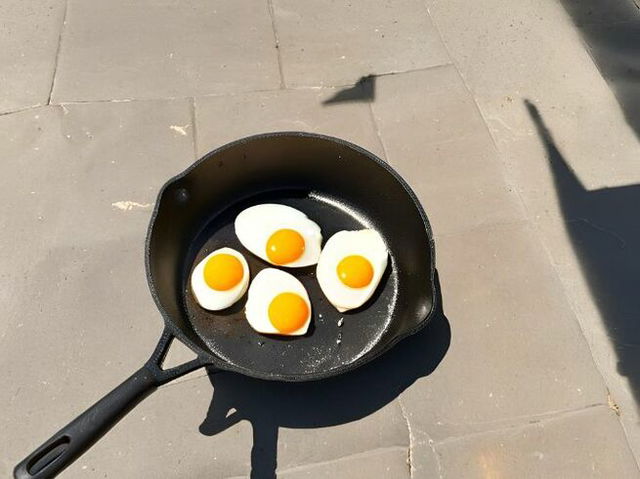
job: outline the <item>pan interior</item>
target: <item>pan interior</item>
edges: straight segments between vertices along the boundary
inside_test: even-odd
[[[315,266],[300,268],[284,268],[302,282],[308,292],[312,307],[312,319],[309,331],[305,336],[292,338],[259,334],[250,327],[243,314],[247,294],[237,303],[226,310],[214,312],[207,311],[198,305],[190,289],[189,280],[193,267],[209,253],[221,247],[231,247],[241,252],[247,260],[252,278],[261,270],[272,266],[248,252],[239,242],[234,232],[233,222],[238,213],[249,206],[264,203],[276,203],[288,205],[303,212],[322,227],[323,242],[339,230],[355,230],[369,227],[370,221],[365,213],[321,193],[305,190],[280,190],[254,196],[234,204],[210,220],[196,239],[188,256],[183,277],[183,306],[194,330],[214,355],[224,360],[236,370],[263,377],[278,377],[299,378],[321,372],[325,373],[350,364],[370,351],[388,329],[396,306],[398,278],[392,251],[389,264],[373,297],[362,308],[341,314],[327,301],[319,286],[315,276]],[[385,231],[378,230],[385,238]]]

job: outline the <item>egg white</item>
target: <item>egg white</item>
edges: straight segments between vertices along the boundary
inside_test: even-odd
[[[252,281],[249,289],[245,312],[247,320],[252,328],[257,331],[264,334],[273,334],[297,336],[303,335],[307,332],[311,318],[311,304],[306,289],[299,280],[292,275],[284,271],[272,268],[268,268],[259,272]],[[274,327],[269,319],[268,312],[269,306],[272,300],[279,294],[287,292],[295,293],[301,296],[307,304],[309,311],[308,317],[304,325],[297,330],[290,333],[283,333],[279,331]]]
[[[234,225],[236,235],[243,246],[252,253],[262,259],[272,264],[267,255],[266,248],[268,240],[273,233],[281,229],[291,229],[296,231],[305,239],[305,249],[301,257],[294,261],[286,264],[276,266],[283,267],[302,267],[316,264],[320,255],[322,238],[320,227],[299,210],[285,205],[277,204],[259,204],[244,210],[236,217]]]
[[[215,311],[229,307],[239,300],[245,293],[249,284],[250,274],[248,265],[243,255],[239,252],[226,246],[211,253],[196,265],[191,275],[191,288],[194,296],[199,305],[208,310]],[[231,289],[224,291],[218,291],[211,288],[207,285],[204,276],[204,269],[208,259],[218,254],[228,254],[234,256],[241,262],[243,270],[243,276],[241,281]]]
[[[321,253],[317,267],[316,274],[320,287],[330,303],[340,312],[342,312],[360,307],[373,295],[387,266],[388,260],[388,251],[382,238],[377,231],[370,229],[352,231],[340,231],[333,235],[326,243]],[[360,288],[352,288],[344,284],[340,279],[337,273],[337,266],[341,260],[350,255],[359,255],[365,257],[370,263],[373,269],[373,276],[371,281],[367,286]]]

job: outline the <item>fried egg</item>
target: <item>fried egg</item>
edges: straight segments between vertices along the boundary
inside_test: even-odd
[[[191,276],[191,289],[198,304],[208,310],[215,311],[227,308],[239,300],[247,290],[250,275],[248,265],[242,254],[233,249],[225,247],[212,252],[196,265]]]
[[[234,225],[236,235],[243,246],[260,258],[274,265],[289,267],[302,267],[316,264],[320,254],[322,238],[320,227],[300,211],[288,206],[277,204],[261,204],[243,210],[236,218]]]
[[[372,228],[354,231],[340,231],[333,235],[326,243],[322,251],[318,262],[316,274],[320,287],[328,300],[338,311],[342,312],[360,307],[373,295],[387,266],[388,258],[388,252],[385,244],[380,234]]]
[[[251,327],[258,332],[265,334],[272,334],[298,336],[303,335],[307,332],[311,317],[311,306],[306,289],[299,280],[287,272],[272,268],[268,268],[259,272],[252,281],[249,289],[246,307],[246,317]]]

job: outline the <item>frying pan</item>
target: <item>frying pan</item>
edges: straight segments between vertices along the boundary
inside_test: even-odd
[[[253,136],[236,141],[211,152],[165,184],[158,195],[147,234],[145,254],[147,281],[166,328],[146,365],[54,435],[15,467],[14,476],[19,479],[53,477],[73,462],[135,406],[159,386],[205,365],[212,370],[227,370],[262,379],[282,381],[302,381],[319,380],[350,371],[380,355],[404,337],[413,334],[426,324],[436,306],[434,245],[429,222],[417,198],[402,178],[387,164],[366,150],[340,139],[302,132],[280,132]],[[238,212],[249,206],[265,202],[285,204],[299,209],[321,226],[324,239],[343,229],[375,228],[383,236],[390,252],[389,265],[374,296],[362,308],[339,314],[326,300],[316,281],[314,267],[291,270],[305,286],[312,302],[313,316],[311,329],[304,337],[290,338],[260,335],[248,326],[243,313],[245,298],[226,310],[211,313],[197,306],[189,289],[189,277],[194,264],[218,247],[227,246],[240,250],[247,258],[252,276],[269,265],[246,251],[234,236],[233,221]],[[163,361],[173,339],[180,340],[198,355],[195,360],[164,370]]]

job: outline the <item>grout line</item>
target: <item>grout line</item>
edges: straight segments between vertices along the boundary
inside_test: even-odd
[[[282,57],[280,49],[280,43],[279,38],[276,27],[274,7],[273,4],[273,0],[267,0],[268,8],[271,21],[272,30],[274,38],[275,46],[277,54],[277,60],[280,79],[280,89],[286,89],[286,86],[284,78],[283,68]]]
[[[53,103],[39,104],[4,112],[0,112],[0,116],[16,113],[26,110],[44,106],[56,106],[80,104],[109,103],[143,102],[160,101],[190,100],[195,97],[192,95],[186,95],[182,96],[153,97],[145,98],[122,98],[78,100],[64,100]],[[282,89],[265,88],[267,89],[243,90],[213,93],[198,95],[198,98],[212,98],[245,94],[278,92]],[[371,76],[375,78],[421,72],[438,68],[456,66],[452,63],[445,63],[417,69],[412,69],[403,71],[372,74]],[[336,90],[334,89],[354,86],[356,83],[329,85],[303,86],[292,86],[286,87],[286,89],[299,91],[314,90]]]
[[[198,137],[197,133],[196,114],[196,102],[195,97],[191,97],[190,105],[190,109],[192,128],[192,137],[194,152],[194,159],[198,160]]]
[[[56,78],[59,61],[62,40],[65,27],[69,0],[65,0],[62,25],[61,24],[60,30],[56,52],[53,71],[52,76],[50,89],[47,102],[47,105],[51,105],[52,96],[55,84],[55,80]]]
[[[414,435],[412,429],[407,413],[400,397],[397,397],[397,401],[403,418],[405,420],[408,432],[409,440],[407,459],[409,470],[410,478],[414,477],[415,468],[413,464]]]
[[[386,163],[391,164],[391,161],[388,155],[387,150],[383,141],[378,123],[375,118],[375,115],[373,111],[372,103],[368,101],[368,107],[370,116],[375,133],[378,140],[382,149],[384,155]]]
[[[36,105],[32,105],[16,109],[3,112],[0,112],[0,117],[10,115],[15,113],[19,113],[39,108],[45,106],[47,106],[43,104],[34,104]]]
[[[540,425],[544,425],[570,417],[583,414],[597,408],[610,409],[608,405],[603,403],[590,404],[580,408],[555,411],[538,415],[520,417],[521,420],[527,420],[527,422],[518,423],[490,429],[459,435],[448,437],[437,442],[436,445],[439,446],[457,442],[467,439],[481,436],[493,433],[505,432],[515,430],[522,430]]]
[[[337,463],[354,459],[362,458],[362,459],[379,454],[384,452],[398,450],[398,451],[406,449],[401,446],[390,446],[386,447],[377,448],[332,459],[312,463],[304,464],[277,471],[278,474],[297,472],[303,472],[318,467]]]
[[[368,77],[375,78],[379,78],[389,76],[413,73],[424,72],[436,69],[454,66],[454,62],[450,61],[446,63],[440,63],[424,67],[398,71],[393,71],[378,73],[371,73]],[[299,86],[298,89],[315,88],[341,88],[350,86],[354,86],[357,82],[351,83],[328,85],[323,84],[318,86]],[[291,87],[295,89],[297,87]]]

